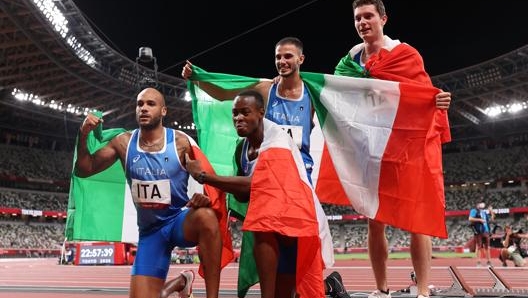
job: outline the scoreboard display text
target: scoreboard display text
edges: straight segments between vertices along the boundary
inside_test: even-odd
[[[79,257],[78,264],[81,265],[95,265],[106,264],[113,265],[114,263],[115,252],[115,248],[113,244],[103,245],[86,245],[82,244],[80,247]]]

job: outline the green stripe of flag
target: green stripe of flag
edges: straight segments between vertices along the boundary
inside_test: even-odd
[[[127,204],[131,204],[130,198],[127,198],[127,186],[123,168],[118,160],[111,167],[102,172],[87,178],[77,177],[72,169],[65,235],[69,241],[112,241],[133,242],[137,241],[137,226],[135,222],[135,210],[131,211]],[[126,130],[120,128],[103,130],[101,125],[89,134],[87,144],[89,152],[93,153],[104,146],[113,138]],[[75,148],[73,164],[75,165],[77,148]],[[100,111],[96,116],[102,117]],[[134,217],[131,223],[129,217]]]

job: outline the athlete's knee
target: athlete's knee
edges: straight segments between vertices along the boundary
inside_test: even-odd
[[[215,232],[218,231],[218,220],[215,213],[213,209],[209,208],[199,208],[194,211],[193,217],[195,218],[194,223],[196,223],[198,228],[199,229],[203,231],[203,230],[207,230],[211,232]]]
[[[203,207],[195,210],[195,213],[200,220],[207,221],[212,221],[217,222],[217,218],[215,212],[212,208]]]

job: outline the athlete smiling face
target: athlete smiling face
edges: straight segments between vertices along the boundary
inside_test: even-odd
[[[296,74],[300,71],[300,67],[304,61],[304,56],[302,53],[302,48],[295,44],[290,42],[280,44],[280,43],[276,46],[275,53],[275,62],[277,71],[280,76],[285,77],[289,77]]]
[[[259,131],[257,130],[261,129],[261,123],[264,117],[264,109],[262,101],[257,100],[256,96],[246,93],[242,93],[234,99],[232,112],[233,122],[238,135],[242,137],[248,137],[255,136]]]

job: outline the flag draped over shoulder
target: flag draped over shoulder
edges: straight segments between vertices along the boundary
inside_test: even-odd
[[[95,175],[85,178],[77,177],[72,170],[65,237],[70,241],[111,241],[133,243],[137,243],[139,235],[137,223],[137,214],[121,163],[117,160],[111,167]],[[222,268],[232,261],[234,257],[232,246],[232,239],[228,226],[228,215],[226,207],[226,194],[211,186],[201,186],[189,176],[188,195],[192,196],[192,191],[205,191],[211,201],[211,206],[217,216],[223,245],[221,263]],[[93,153],[104,146],[112,139],[127,130],[120,128],[103,130],[100,124],[96,129],[89,134],[87,140],[88,152]],[[187,136],[190,142],[194,157],[200,160],[205,172],[214,173],[212,166],[191,136]],[[73,165],[75,165],[77,149],[75,149]],[[203,269],[200,264],[199,273],[203,277]],[[101,117],[101,112],[95,115]]]
[[[189,81],[187,85],[190,94],[193,100],[192,105],[194,122],[196,126],[199,144],[218,175],[235,175],[233,157],[238,137],[232,123],[232,99],[225,99],[221,101],[211,97],[199,88],[198,84],[194,84]],[[245,297],[251,286],[257,284],[259,280],[253,255],[253,246],[254,240],[252,232],[243,232],[242,239],[242,244],[239,261],[238,287],[238,297]],[[259,81],[258,79],[241,76],[208,72],[196,66],[193,66],[193,74],[191,80],[206,81],[225,89],[229,90],[249,87]],[[247,210],[247,203],[240,203],[232,196],[228,196],[228,209],[236,218],[243,219]]]
[[[370,56],[366,62],[364,69],[356,63],[354,58],[361,54],[365,47],[364,43],[358,44],[352,48],[346,56],[341,59],[335,69],[335,75],[358,77],[370,77],[384,80],[407,83],[413,85],[417,84],[432,87],[432,82],[425,69],[422,57],[416,49],[409,45],[398,40],[394,40],[387,36],[384,36],[383,46],[378,53]],[[443,177],[441,163],[441,143],[449,142],[451,137],[448,118],[446,110],[435,109],[432,118],[427,114],[421,115],[418,112],[412,120],[431,121],[431,125],[424,146],[424,159],[433,178],[427,176],[426,181],[440,189],[437,197],[442,198],[434,201],[436,207],[441,201],[444,206]],[[423,229],[419,227],[413,227],[412,221],[404,226],[395,226],[411,231],[447,238],[447,233],[443,232],[444,216],[437,221],[442,224],[439,231],[436,227]],[[439,207],[434,210],[435,214],[444,214]],[[395,119],[395,126],[398,126],[401,119],[399,117]],[[419,217],[416,222],[420,222],[428,216]],[[323,158],[329,159],[324,151]],[[332,169],[326,173],[334,174]],[[427,119],[423,119],[423,115],[428,115]],[[409,162],[399,162],[403,164],[409,164]],[[427,190],[423,195],[428,195]],[[423,202],[416,206],[422,206]],[[405,93],[403,98],[407,98]],[[416,95],[411,92],[411,96]]]
[[[292,237],[297,237],[298,241],[296,277],[296,291],[302,297],[324,297],[324,290],[322,273],[324,269],[321,248],[321,240],[319,236],[319,226],[316,205],[320,205],[308,179],[301,155],[293,140],[277,125],[265,118],[264,123],[264,139],[260,147],[259,156],[255,165],[251,186],[250,201],[245,219],[242,227],[244,231],[263,232],[273,232]],[[327,244],[332,248],[332,242]],[[327,233],[330,234],[327,226]]]
[[[301,72],[302,79],[308,85],[322,131],[319,141],[313,141],[318,129],[312,130],[311,154],[314,159],[314,169],[312,176],[317,195],[321,202],[336,204],[352,204],[354,208],[369,217],[409,231],[446,238],[443,179],[441,159],[441,143],[448,127],[447,122],[440,117],[433,101],[438,89],[409,83],[400,83],[373,79],[366,79]],[[221,121],[214,117],[210,122],[204,121],[211,112],[195,108],[204,105],[211,109],[224,108],[226,114],[230,113],[231,106],[220,106],[190,81],[188,85],[193,97],[193,113],[199,134],[200,146],[212,149],[203,151],[213,163],[214,155],[229,161],[234,151],[234,141],[203,134],[202,131],[214,131],[224,127],[231,127],[233,140],[237,139],[230,116]],[[234,75],[207,72],[193,65],[193,81],[206,81],[226,89],[236,89],[253,86],[259,79]],[[243,266],[245,245],[252,245],[244,233],[238,284],[239,297],[244,297],[249,287],[258,282],[258,278],[242,280],[251,274],[241,271],[254,265]],[[363,77],[370,77],[359,66],[351,64],[344,75]],[[216,144],[220,145],[226,142],[233,143],[233,149],[229,151],[214,150]],[[358,118],[366,123],[357,123]],[[328,142],[333,142],[330,149]]]
[[[224,268],[228,264],[233,261],[234,255],[232,245],[232,237],[229,227],[229,221],[227,209],[226,194],[222,191],[209,185],[203,185],[204,193],[208,195],[211,201],[211,207],[215,212],[215,214],[219,222],[219,227],[222,239],[222,247],[221,268]],[[190,136],[189,138],[195,159],[200,160],[202,168],[207,173],[213,174],[216,172],[205,155],[200,149],[195,141]],[[204,277],[203,265],[201,263],[199,269],[199,274]]]
[[[348,54],[341,59],[335,69],[335,74],[345,76],[375,78],[385,80],[400,82],[423,84],[427,86],[432,86],[432,82],[425,69],[423,59],[417,50],[413,47],[406,43],[402,43],[398,40],[392,40],[389,36],[384,36],[384,47],[380,49],[379,53],[373,55],[366,61],[364,69],[354,61],[354,57],[362,52],[365,46],[362,42],[351,49]],[[441,138],[442,144],[451,140],[447,111],[437,109],[435,113],[435,122],[441,134]]]
[[[234,175],[233,155],[238,137],[233,127],[231,114],[232,100],[224,103],[213,99],[199,88],[198,84],[189,83],[188,88],[193,99],[193,114],[198,133],[198,138],[201,147],[215,168],[232,170],[220,173],[224,175]],[[238,279],[238,297],[244,297],[251,286],[259,282],[253,255],[253,247],[254,239],[251,232],[243,232],[243,236]],[[247,88],[257,83],[260,79],[241,76],[217,73],[209,73],[193,65],[193,76],[190,80],[205,81],[227,90]],[[315,204],[320,239],[323,244],[322,258],[326,267],[332,266],[334,261],[332,242],[326,217],[320,203]],[[229,209],[237,218],[244,219],[249,204],[238,202],[233,198],[229,198]],[[218,160],[219,164],[215,164]]]
[[[316,189],[319,199],[323,202],[331,203],[337,199],[348,198],[355,209],[368,217],[408,231],[446,238],[444,185],[441,155],[441,135],[443,127],[438,126],[435,120],[436,108],[433,96],[439,91],[435,88],[415,84],[303,72],[301,75],[311,94],[326,144],[327,159],[324,151],[317,179]]]

